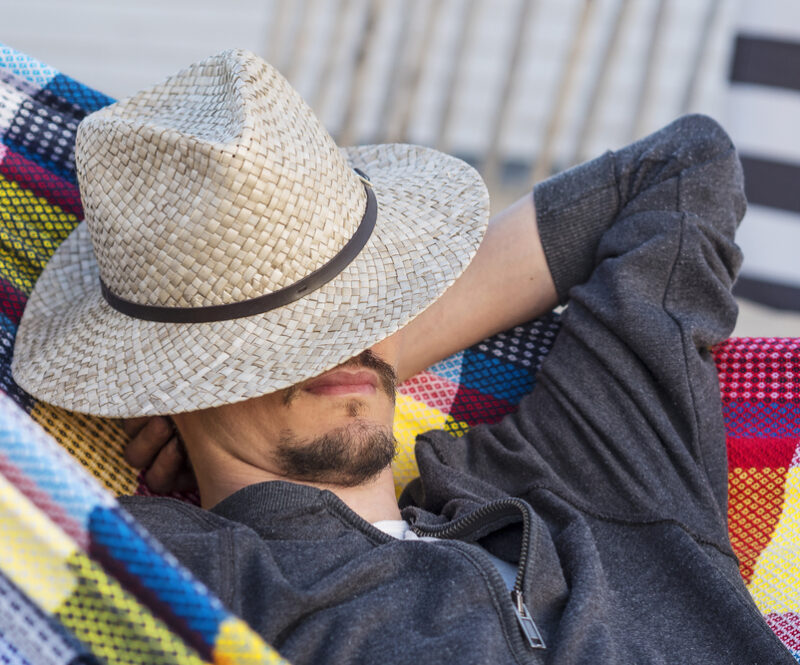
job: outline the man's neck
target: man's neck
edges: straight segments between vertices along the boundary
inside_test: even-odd
[[[213,460],[203,455],[203,461],[194,465],[203,508],[209,509],[229,496],[247,486],[258,483],[277,480],[302,484],[330,491],[336,495],[349,507],[362,518],[371,523],[382,520],[395,520],[401,518],[395,492],[391,467],[387,467],[375,477],[357,486],[347,487],[331,484],[302,481],[279,475],[223,454],[213,456]]]

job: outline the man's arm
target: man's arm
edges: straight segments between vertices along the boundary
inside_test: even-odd
[[[462,474],[443,473],[431,483],[444,498],[478,483],[475,492],[497,491],[522,497],[544,487],[588,512],[629,521],[678,520],[697,535],[725,547],[726,484],[725,433],[716,371],[709,347],[730,335],[738,309],[730,291],[742,258],[733,236],[745,209],[740,162],[728,136],[712,119],[691,115],[627,148],[604,156],[537,185],[534,194],[542,239],[560,299],[569,301],[558,336],[539,373],[534,391],[523,399],[517,414],[492,427],[472,429],[469,436],[455,441],[436,434],[419,438],[417,460],[430,478],[439,466],[462,470]],[[435,503],[431,489],[423,495]]]
[[[465,271],[445,293],[427,309],[396,334],[401,337],[401,358],[397,369],[399,379],[404,380],[435,363],[494,334],[535,318],[552,309],[557,303],[556,292],[538,232],[533,197],[526,195],[491,219],[485,237],[475,257]]]

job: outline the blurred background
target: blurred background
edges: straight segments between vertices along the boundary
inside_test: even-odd
[[[430,145],[459,156],[479,168],[489,186],[496,212],[552,173],[643,136],[686,112],[705,112],[719,119],[731,133],[742,154],[750,207],[739,237],[747,258],[737,288],[742,313],[736,336],[800,336],[800,1],[785,0],[224,0],[0,0],[0,40],[111,96],[124,97],[212,53],[234,46],[253,50],[279,68],[305,98],[340,144],[398,141]]]

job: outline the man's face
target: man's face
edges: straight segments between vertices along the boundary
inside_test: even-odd
[[[393,367],[371,349],[318,377],[279,392],[281,403],[276,414],[273,399],[271,416],[280,418],[284,426],[280,432],[274,456],[283,474],[293,479],[349,486],[357,485],[373,477],[389,465],[395,453],[395,442],[392,431],[395,398],[396,374]]]
[[[248,463],[291,480],[346,486],[358,485],[374,477],[389,465],[395,453],[395,441],[392,433],[396,377],[395,371],[396,349],[390,338],[320,376],[302,382],[290,388],[249,400],[200,412],[204,430],[231,453]]]

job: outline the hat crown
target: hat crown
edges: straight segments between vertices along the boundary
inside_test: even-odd
[[[85,215],[102,280],[115,295],[138,304],[171,307],[201,307],[234,303],[272,293],[297,282],[332,259],[352,237],[365,211],[366,195],[363,186],[309,107],[274,68],[249,52],[239,50],[222,53],[191,66],[155,86],[88,116],[80,125],[76,143],[76,164]]]

